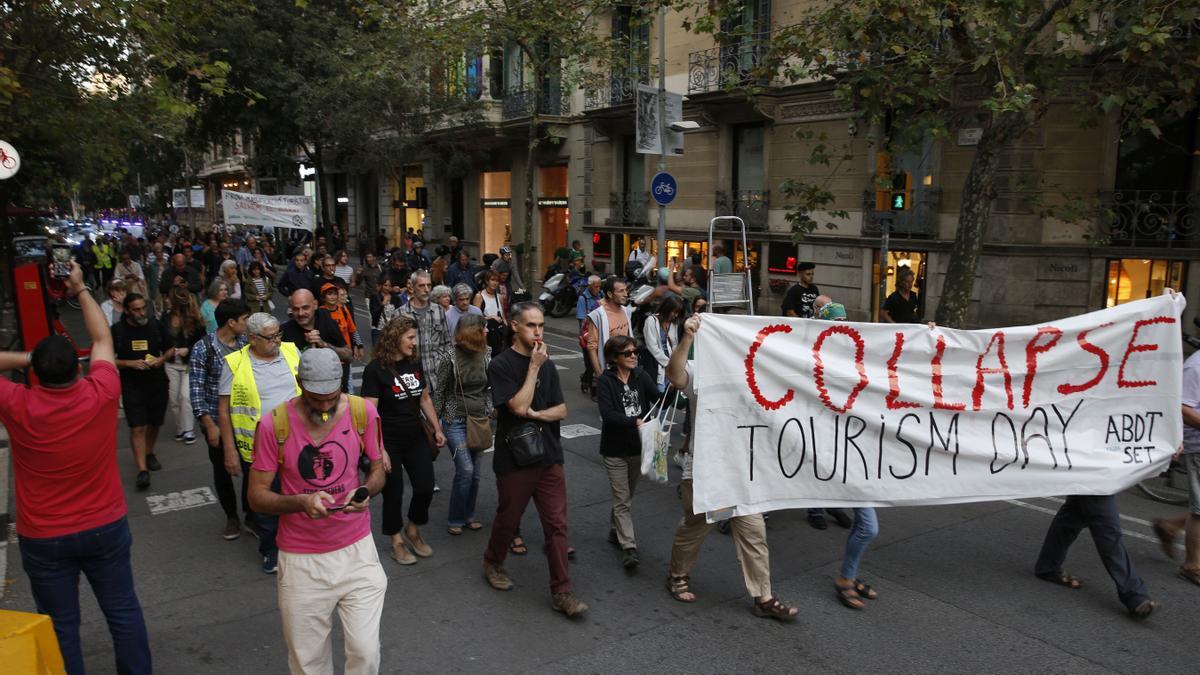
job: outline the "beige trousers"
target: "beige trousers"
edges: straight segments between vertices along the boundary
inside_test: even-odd
[[[765,521],[762,515],[757,515],[735,517],[731,519],[732,533],[738,560],[742,569],[746,590],[754,598],[766,598],[772,595],[770,580],[769,551],[767,546]],[[701,545],[713,526],[706,522],[704,514],[693,514],[693,481],[684,479],[681,484],[682,507],[684,515],[677,527],[671,552],[670,571],[671,576],[688,576],[698,556]]]
[[[331,637],[333,611],[338,611],[344,634],[346,675],[372,675],[379,672],[381,655],[380,626],[387,583],[372,537],[368,535],[348,547],[321,554],[303,554],[280,551],[278,562],[278,600],[288,651],[290,672],[296,675],[330,675],[334,672]]]
[[[636,548],[631,508],[633,494],[640,476],[640,457],[603,457],[603,463],[607,473],[612,493],[613,505],[611,512],[611,522],[610,529],[615,532],[621,549]]]

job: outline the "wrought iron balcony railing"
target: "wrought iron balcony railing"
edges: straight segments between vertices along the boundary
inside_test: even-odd
[[[767,84],[770,79],[761,77],[760,67],[764,65],[770,42],[770,32],[725,36],[726,44],[695,52],[689,53],[689,72],[688,95],[746,86]]]
[[[902,210],[876,210],[876,192],[872,190],[863,191],[863,235],[876,236],[882,233],[884,225],[888,227],[891,236],[904,237],[935,237],[937,230],[936,216],[941,202],[941,188],[930,187],[910,190],[909,208]]]
[[[603,85],[596,89],[590,89],[586,91],[584,109],[590,111],[598,110],[632,104],[636,101],[637,84],[648,82],[648,69],[641,68],[636,71],[622,75],[611,75]]]
[[[1200,191],[1146,190],[1118,190],[1100,193],[1101,211],[1096,234],[1110,245],[1129,246],[1200,247]]]
[[[612,192],[609,197],[610,215],[606,224],[612,226],[644,226],[648,224],[648,210],[649,192]]]
[[[741,190],[730,193],[722,191],[717,191],[715,209],[717,216],[738,216],[743,220],[748,230],[764,230],[768,229],[769,203],[769,191],[747,190]]]
[[[570,114],[570,105],[569,96],[561,90],[557,89],[516,89],[508,91],[503,100],[502,116],[505,121],[533,115],[536,107],[536,112],[541,115],[566,116]]]

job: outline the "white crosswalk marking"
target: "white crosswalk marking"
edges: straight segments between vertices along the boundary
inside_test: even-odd
[[[159,515],[170,512],[195,508],[217,503],[217,499],[208,487],[200,487],[181,491],[163,494],[149,495],[146,499],[151,515]]]

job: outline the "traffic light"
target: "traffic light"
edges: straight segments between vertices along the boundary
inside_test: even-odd
[[[876,170],[875,211],[899,211],[908,210],[911,206],[912,177],[910,172],[894,170],[890,153],[878,152],[876,159]]]
[[[910,204],[911,186],[911,174],[907,172],[901,172],[893,175],[892,182],[892,188],[890,196],[890,210],[895,211],[907,210]]]

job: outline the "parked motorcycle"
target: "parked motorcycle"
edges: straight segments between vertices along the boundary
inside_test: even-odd
[[[579,296],[587,286],[587,277],[583,275],[557,272],[543,282],[543,291],[538,298],[544,312],[550,316],[556,318],[566,316],[574,310]]]
[[[629,302],[634,305],[642,305],[654,292],[656,287],[647,280],[648,269],[636,261],[630,261],[625,268],[626,280]]]

